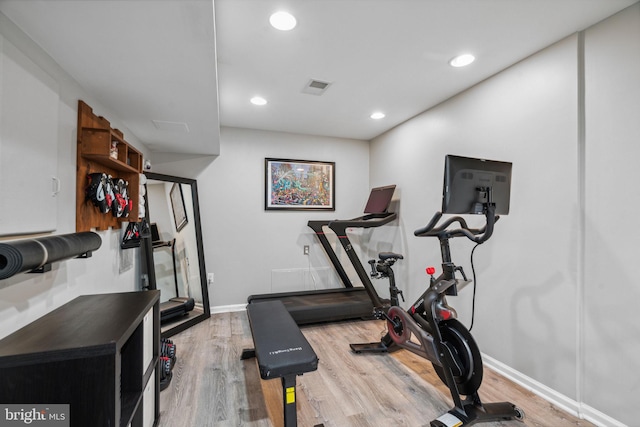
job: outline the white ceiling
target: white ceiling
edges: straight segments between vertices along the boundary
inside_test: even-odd
[[[218,154],[220,125],[369,140],[564,37],[581,30],[636,2],[638,0],[215,0],[215,14],[212,0],[0,0],[0,10],[21,28],[100,102],[119,114],[129,129],[153,151],[195,154]],[[283,9],[295,14],[299,25],[289,33],[275,30],[267,23],[270,13]],[[450,68],[447,61],[461,52],[472,52],[478,60],[464,69]],[[322,96],[301,93],[310,78],[332,83]],[[265,96],[269,103],[261,108],[248,103],[253,95]],[[151,120],[177,122],[167,130],[158,130]],[[387,117],[375,122],[368,117],[375,110],[385,111]]]
[[[128,129],[152,151],[200,154],[217,154],[219,150],[219,126],[213,6],[212,1],[192,0],[0,0],[0,10],[40,46],[88,92],[104,106],[117,113]],[[154,125],[153,120],[167,122],[169,130],[161,130]],[[171,123],[186,123],[188,133],[183,126]]]

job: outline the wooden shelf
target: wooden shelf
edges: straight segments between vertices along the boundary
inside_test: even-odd
[[[109,121],[103,117],[94,115],[92,108],[80,100],[78,104],[78,125],[76,210],[76,232],[88,231],[92,228],[103,230],[110,227],[119,228],[122,221],[138,221],[139,207],[139,175],[142,170],[142,154],[126,142],[123,134],[120,130],[111,128]],[[88,183],[87,174],[103,172],[115,178],[121,178],[129,182],[128,189],[129,198],[133,201],[132,209],[128,217],[116,218],[111,213],[103,214],[89,201],[85,200],[85,189]],[[117,145],[117,154],[112,155],[111,150],[114,141]]]

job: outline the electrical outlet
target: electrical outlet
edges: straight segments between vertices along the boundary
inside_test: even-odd
[[[304,245],[303,250],[303,254],[305,255],[309,255],[309,245]]]
[[[214,281],[214,273],[208,273],[207,276],[207,280],[208,284],[212,284]]]

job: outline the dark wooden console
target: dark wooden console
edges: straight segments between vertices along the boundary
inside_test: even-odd
[[[156,425],[159,415],[159,375],[158,368],[160,335],[159,322],[159,291],[134,292],[80,296],[10,335],[0,341],[0,401],[4,404],[69,404],[71,425],[80,427],[93,426],[150,427]]]

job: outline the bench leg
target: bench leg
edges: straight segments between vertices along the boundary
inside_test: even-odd
[[[243,349],[241,355],[241,360],[244,360],[257,357],[256,356],[256,353],[255,348],[250,348],[252,349]]]
[[[283,389],[284,427],[297,427],[296,397],[296,375],[286,375],[281,378]]]

